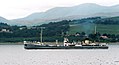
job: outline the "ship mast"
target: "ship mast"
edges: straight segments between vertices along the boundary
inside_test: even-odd
[[[96,34],[97,30],[97,26],[95,26],[95,29],[94,34]]]
[[[41,29],[40,40],[42,44],[42,37],[43,29],[46,27],[40,27]]]

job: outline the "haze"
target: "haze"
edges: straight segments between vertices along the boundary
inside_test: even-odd
[[[110,6],[114,5],[119,4],[119,0],[0,0],[0,9],[1,7],[0,12],[0,16],[4,17],[8,19],[12,19],[21,18],[29,15],[35,12],[43,12],[54,7],[69,7],[82,4],[85,3],[94,3],[105,6]]]

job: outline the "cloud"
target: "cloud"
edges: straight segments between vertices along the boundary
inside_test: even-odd
[[[0,12],[0,16],[2,16],[8,19],[12,19],[24,17],[34,12],[40,12],[45,11],[54,7],[67,7],[77,5],[84,3],[95,3],[103,5],[108,5],[108,6],[110,5],[119,4],[119,0],[0,0],[0,9],[1,7]]]

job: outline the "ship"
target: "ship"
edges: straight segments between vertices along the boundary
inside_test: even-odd
[[[64,42],[63,45],[59,45],[56,43],[55,45],[51,45],[45,44],[38,42],[32,43],[25,41],[24,42],[24,48],[27,49],[108,49],[108,45],[105,43],[93,43],[86,39],[82,42],[78,43],[69,43],[68,39],[66,38],[64,38]]]

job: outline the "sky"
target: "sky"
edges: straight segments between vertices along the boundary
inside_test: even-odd
[[[94,3],[105,6],[110,6],[119,4],[119,0],[0,0],[0,16],[5,18],[7,19],[11,19],[22,18],[27,16],[33,13],[38,12],[44,12],[48,10],[49,9],[56,7],[69,7],[78,5],[86,3]]]

